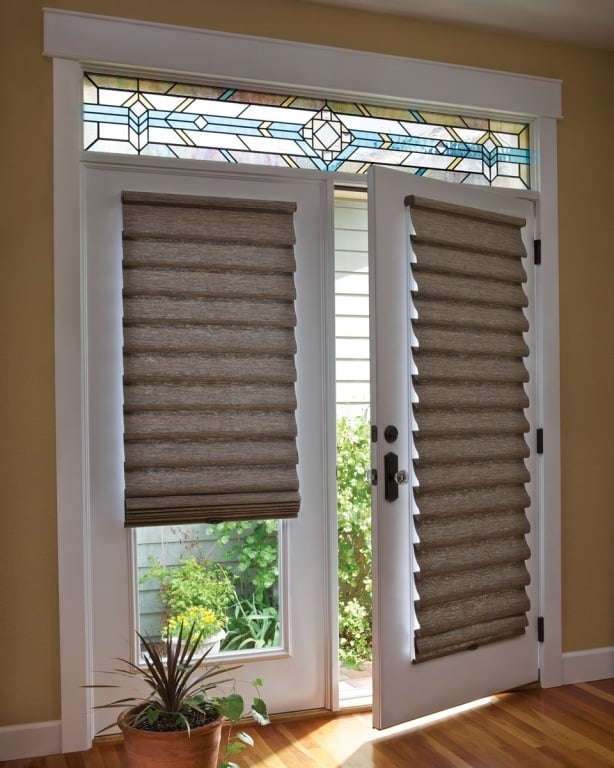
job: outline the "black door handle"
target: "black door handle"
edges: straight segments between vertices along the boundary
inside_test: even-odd
[[[384,457],[385,483],[384,491],[385,495],[385,500],[390,501],[395,501],[398,497],[398,485],[397,481],[398,467],[398,455],[392,452],[388,452]]]

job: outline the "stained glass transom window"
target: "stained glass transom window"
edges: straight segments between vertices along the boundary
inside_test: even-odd
[[[432,112],[422,109],[392,107],[314,98],[104,74],[85,73],[83,131],[85,151],[130,154],[288,167],[363,174],[374,164],[405,168],[419,175],[460,183],[519,188],[530,188],[530,160],[529,127],[527,123]]]

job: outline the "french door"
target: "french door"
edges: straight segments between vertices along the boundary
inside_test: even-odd
[[[84,249],[87,278],[88,384],[92,624],[92,670],[106,670],[115,666],[113,659],[135,657],[135,629],[133,537],[123,528],[121,378],[121,191],[127,190],[288,200],[297,202],[297,385],[301,511],[298,519],[283,523],[281,588],[284,635],[280,651],[249,660],[246,677],[265,680],[264,695],[272,712],[330,707],[332,616],[327,549],[330,541],[328,512],[335,501],[327,482],[334,443],[334,413],[332,350],[327,348],[327,319],[331,320],[332,263],[326,259],[332,250],[332,186],[330,181],[234,171],[201,172],[106,166],[102,163],[84,167]],[[373,487],[374,596],[374,725],[381,728],[537,679],[536,555],[527,562],[530,572],[528,626],[523,636],[421,664],[412,664],[413,562],[409,484],[399,486],[398,500],[385,500],[383,482]],[[384,478],[385,426],[394,425],[399,433],[394,445],[400,469],[411,473],[410,321],[408,303],[408,220],[403,199],[411,193],[482,208],[509,212],[526,217],[525,238],[532,237],[532,204],[506,194],[421,179],[405,173],[379,168],[372,175],[369,188],[371,264],[372,419],[381,437],[374,445],[374,466]],[[532,525],[527,539],[532,553],[536,553],[536,477],[532,455],[527,461],[532,479],[527,488],[533,503],[527,512]],[[112,711],[102,710],[96,714],[96,731],[113,719]],[[535,378],[530,364],[529,400],[535,402]],[[121,696],[97,693],[96,703]]]
[[[123,498],[121,284],[121,192],[126,190],[295,201],[297,317],[297,420],[301,509],[297,519],[282,521],[280,595],[282,634],[280,647],[245,659],[244,678],[264,680],[263,695],[271,712],[328,708],[331,659],[330,591],[326,555],[329,499],[327,488],[328,462],[332,457],[326,438],[329,402],[327,359],[324,328],[326,316],[326,255],[332,244],[332,233],[327,239],[320,224],[330,218],[329,182],[222,170],[212,173],[92,164],[83,168],[84,241],[83,256],[87,282],[87,385],[89,448],[89,518],[91,549],[91,668],[95,683],[122,682],[98,673],[118,667],[117,659],[136,658],[136,593],[133,532],[123,527]],[[130,691],[94,689],[94,705],[121,698]],[[114,720],[115,711],[104,709],[95,712],[95,732]]]
[[[419,597],[414,583],[416,535],[412,521],[413,452],[412,433],[415,423],[412,408],[411,376],[415,371],[412,359],[410,235],[411,222],[405,206],[405,196],[416,195],[446,202],[524,217],[527,222],[522,235],[527,252],[533,236],[533,203],[497,191],[443,183],[384,168],[372,169],[369,190],[369,238],[370,246],[372,423],[377,426],[377,441],[373,443],[373,465],[379,478],[373,489],[374,631],[373,699],[375,728],[383,728],[538,680],[537,609],[537,478],[533,447],[525,463],[532,479],[525,487],[532,502],[526,512],[532,531],[525,537],[532,555],[526,564],[531,578],[526,591],[530,602],[526,631],[518,636],[420,663],[414,663],[414,609]],[[398,458],[399,481],[398,498],[386,493],[386,454],[393,452]],[[528,359],[529,381],[525,388],[530,403],[535,404],[534,330],[524,334],[531,353]],[[527,444],[534,447],[532,404],[525,412],[532,429],[526,437]],[[532,265],[526,265],[529,275],[526,291],[533,305]],[[385,435],[386,427],[394,427]]]

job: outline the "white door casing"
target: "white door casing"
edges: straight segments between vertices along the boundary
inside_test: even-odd
[[[384,481],[374,486],[373,535],[374,650],[374,726],[383,728],[538,680],[537,593],[537,464],[534,449],[526,462],[532,478],[526,489],[533,503],[527,511],[532,530],[527,538],[533,557],[526,563],[532,579],[527,590],[531,603],[525,635],[420,664],[412,664],[412,604],[416,597],[411,576],[414,568],[410,506],[411,482],[399,486],[399,498],[394,502],[384,500]],[[384,478],[384,453],[392,450],[399,455],[399,469],[406,469],[411,476],[411,413],[409,384],[412,370],[410,328],[409,218],[403,200],[410,194],[524,217],[528,221],[522,235],[527,253],[531,253],[534,228],[534,202],[473,187],[446,184],[379,167],[371,172],[369,195],[369,217],[372,338],[371,366],[372,376],[372,422],[378,426],[378,438],[373,451],[379,478]],[[527,260],[528,283],[525,288],[531,304],[527,313],[531,329],[524,338],[532,352],[527,363],[531,378],[526,388],[531,405],[525,413],[532,427],[526,442],[535,446],[536,394],[534,323],[531,313],[534,303],[533,265]],[[396,425],[400,435],[392,447],[382,436],[386,425]]]
[[[244,661],[241,679],[264,679],[263,694],[271,712],[326,708],[329,704],[330,639],[327,568],[313,567],[327,550],[327,481],[329,456],[325,434],[333,430],[326,417],[328,407],[325,383],[328,378],[323,340],[326,311],[325,274],[331,251],[319,223],[328,219],[328,182],[303,179],[285,181],[219,173],[163,172],[141,169],[122,169],[88,164],[84,170],[84,260],[87,276],[88,388],[91,554],[93,652],[92,665],[94,682],[119,682],[97,671],[116,668],[116,658],[135,658],[135,600],[137,591],[132,558],[134,545],[132,532],[123,528],[123,468],[121,284],[121,191],[127,190],[295,201],[297,314],[297,415],[301,509],[298,518],[283,522],[281,591],[283,638],[281,651],[273,650]],[[116,711],[104,709],[95,711],[95,731],[114,721]],[[95,689],[94,704],[123,697],[122,690]]]
[[[561,114],[561,85],[558,81],[400,57],[303,44],[50,9],[44,9],[44,54],[53,58],[54,120],[54,242],[58,559],[60,619],[60,659],[62,726],[58,752],[88,748],[92,732],[88,692],[81,687],[92,669],[91,585],[89,556],[90,528],[87,393],[86,276],[81,251],[81,163],[88,158],[80,151],[81,68],[91,60],[121,69],[135,67],[144,72],[186,72],[197,78],[227,82],[279,86],[301,93],[333,93],[342,98],[367,98],[457,108],[471,112],[522,115],[532,120],[532,145],[540,160],[535,167],[535,189],[539,189],[539,234],[542,239],[542,269],[540,283],[540,336],[537,341],[546,399],[538,392],[539,417],[545,429],[546,452],[541,459],[540,512],[540,613],[545,619],[545,640],[540,648],[542,685],[553,686],[562,682],[561,632],[560,469],[559,360],[556,123]],[[152,159],[136,158],[132,164],[151,168]],[[334,557],[328,562],[333,585]],[[334,541],[334,526],[329,522],[330,541]],[[352,184],[352,177],[338,178]],[[222,171],[233,174],[237,167]]]

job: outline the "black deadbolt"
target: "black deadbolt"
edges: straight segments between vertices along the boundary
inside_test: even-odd
[[[396,441],[398,436],[398,431],[396,427],[392,425],[385,426],[384,435],[385,440],[389,443],[392,443]]]

